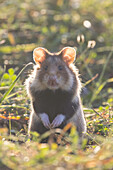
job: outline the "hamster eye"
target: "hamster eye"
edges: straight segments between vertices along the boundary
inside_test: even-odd
[[[58,68],[60,71],[64,69],[63,68],[60,64],[58,67]]]
[[[47,72],[48,66],[46,64],[44,67],[44,71],[45,69]]]

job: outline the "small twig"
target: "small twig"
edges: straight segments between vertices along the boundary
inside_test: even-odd
[[[86,82],[83,86],[84,87],[90,83],[98,77],[98,74],[96,74],[96,75]]]
[[[91,108],[94,112],[102,118],[104,117],[98,113],[94,108]]]
[[[86,133],[87,136],[91,139],[98,145],[100,145],[90,134]]]

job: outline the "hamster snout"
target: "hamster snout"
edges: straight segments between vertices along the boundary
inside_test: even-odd
[[[48,78],[48,85],[51,86],[58,86],[58,84],[57,79],[58,79],[56,75],[49,75]]]
[[[46,86],[47,88],[55,90],[59,88],[61,83],[61,79],[57,74],[53,74],[49,73],[50,74],[46,74],[44,77],[43,82]]]

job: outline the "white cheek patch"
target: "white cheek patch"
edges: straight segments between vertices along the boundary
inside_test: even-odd
[[[47,83],[49,79],[49,75],[47,74],[45,74],[43,80],[44,83]]]
[[[37,91],[45,90],[46,89],[45,85],[44,85],[38,80],[34,79],[34,80],[31,85],[31,88],[34,89],[35,93]]]
[[[39,74],[38,70],[35,70],[35,78],[33,79],[32,86],[35,90],[36,91],[45,90],[46,88],[44,84],[40,82],[39,75]]]
[[[69,91],[68,90],[72,89],[72,88],[74,81],[73,75],[70,70],[66,67],[65,68],[68,75],[68,79],[67,82],[64,83],[64,81],[61,88],[63,90]]]
[[[27,80],[26,83],[27,92],[30,97],[30,94],[33,92],[44,90],[46,89],[45,85],[43,84],[39,81],[39,77],[38,73],[39,75],[37,68],[36,70],[36,66],[34,70],[34,71]]]

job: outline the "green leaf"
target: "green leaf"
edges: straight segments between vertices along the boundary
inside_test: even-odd
[[[3,78],[4,79],[9,79],[9,74],[8,73],[4,73]]]
[[[6,85],[5,82],[2,82],[1,84],[1,88],[2,87]]]
[[[48,32],[48,28],[47,27],[43,27],[42,29],[42,33],[47,33]]]
[[[110,106],[108,105],[104,108],[107,110],[108,110]]]
[[[9,69],[8,70],[9,74],[12,75],[14,74],[14,70],[15,69],[11,68]]]
[[[102,111],[103,109],[103,107],[101,105],[99,108],[99,111]]]
[[[10,78],[14,81],[15,80],[17,76],[15,74]]]

